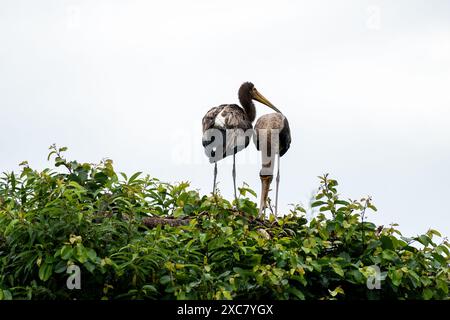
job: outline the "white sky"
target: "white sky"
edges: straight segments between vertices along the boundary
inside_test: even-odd
[[[382,225],[397,221],[405,235],[415,235],[433,227],[449,236],[450,153],[450,1],[422,1],[216,1],[206,0],[184,1],[10,1],[0,0],[0,171],[16,170],[19,162],[27,159],[33,167],[45,168],[48,145],[55,143],[69,147],[69,157],[85,162],[95,162],[105,157],[113,158],[117,170],[127,172],[143,171],[166,181],[189,181],[203,193],[210,192],[212,181],[212,168],[207,162],[201,146],[201,118],[208,109],[219,104],[237,102],[237,90],[242,81],[250,81],[290,119],[293,142],[287,155],[282,158],[280,202],[284,209],[291,203],[307,203],[318,182],[317,176],[327,172],[339,181],[341,194],[354,198],[371,194],[379,210],[369,218]],[[252,145],[237,156],[238,185],[246,181],[259,193],[259,157]],[[231,161],[219,165],[219,189],[232,199]],[[272,110],[258,103],[257,117]]]

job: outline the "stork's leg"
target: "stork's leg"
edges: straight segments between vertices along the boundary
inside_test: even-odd
[[[264,200],[262,196],[260,200],[260,205],[258,217],[261,218],[265,216],[265,208],[266,204],[265,203],[265,198]]]
[[[214,173],[213,188],[213,192],[212,190],[213,195],[215,195],[216,187],[217,170],[217,162],[214,162]]]
[[[276,186],[275,206],[275,217],[277,217],[278,209],[278,194],[279,190],[280,172],[280,156],[278,152],[277,169]]]
[[[267,206],[268,195],[270,186],[273,176],[271,175],[264,175],[260,173],[261,185],[261,195],[260,204],[259,215],[260,219],[265,217],[265,213]]]
[[[235,158],[235,153],[233,153],[233,167],[232,174],[233,178],[234,194],[236,205],[237,208],[238,206],[238,202],[236,188],[236,175]]]
[[[265,217],[265,200],[261,195],[260,204],[258,216],[258,218],[263,219],[261,218]]]

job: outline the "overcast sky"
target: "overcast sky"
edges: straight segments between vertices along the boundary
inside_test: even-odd
[[[431,226],[450,236],[450,124],[450,1],[421,1],[236,1],[195,0],[191,1],[47,1],[0,0],[0,171],[17,170],[18,163],[27,159],[31,166],[41,169],[51,164],[46,162],[47,148],[52,143],[69,147],[68,156],[83,162],[96,162],[105,157],[113,158],[117,170],[127,172],[143,171],[168,182],[189,180],[193,187],[206,194],[211,191],[213,169],[204,155],[201,144],[201,118],[209,108],[225,103],[237,103],[237,90],[243,81],[252,81],[261,93],[280,109],[290,120],[293,142],[281,165],[280,205],[286,211],[290,202],[307,204],[318,183],[317,176],[327,172],[339,181],[341,194],[355,199],[371,194],[379,210],[369,218],[380,224],[398,223],[405,236],[426,232]],[[251,145],[237,156],[238,185],[247,182],[259,193],[259,155]],[[219,188],[226,197],[232,198],[231,161],[219,163]],[[257,103],[257,116],[272,111]]]

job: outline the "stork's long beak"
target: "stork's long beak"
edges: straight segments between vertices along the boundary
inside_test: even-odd
[[[253,99],[254,99],[263,104],[267,106],[275,111],[279,113],[281,113],[281,111],[279,110],[269,101],[261,94],[255,89],[252,93]]]

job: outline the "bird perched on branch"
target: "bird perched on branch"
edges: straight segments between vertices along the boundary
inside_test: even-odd
[[[252,124],[256,117],[256,108],[253,99],[267,106],[277,112],[280,111],[262,95],[258,91],[251,82],[245,82],[239,88],[238,95],[241,106],[234,104],[223,104],[209,110],[202,119],[202,126],[203,132],[202,143],[205,149],[205,152],[209,159],[210,163],[214,163],[214,171],[213,194],[215,194],[217,173],[217,162],[226,157],[232,155],[233,157],[233,168],[232,173],[235,199],[237,199],[236,188],[236,178],[235,157],[236,153],[247,147],[253,134],[253,128]]]
[[[260,171],[261,187],[261,195],[259,216],[263,215],[267,206],[267,201],[270,185],[272,181],[275,163],[275,158],[277,155],[277,169],[276,186],[275,209],[275,216],[277,215],[278,203],[278,195],[280,176],[280,159],[289,149],[291,142],[291,135],[288,120],[281,112],[262,115],[257,121],[255,125],[255,131],[254,140],[257,150],[261,151],[262,161],[262,167]]]

